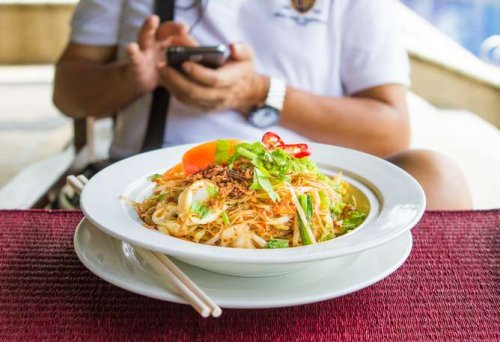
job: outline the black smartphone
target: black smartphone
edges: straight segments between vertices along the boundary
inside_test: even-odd
[[[224,45],[219,45],[215,46],[200,46],[196,47],[182,46],[172,46],[167,49],[167,61],[168,65],[177,69],[181,69],[182,64],[187,61],[195,62],[210,68],[217,68],[223,65],[229,56],[229,49]]]

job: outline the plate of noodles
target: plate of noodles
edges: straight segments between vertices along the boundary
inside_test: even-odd
[[[312,262],[337,258],[339,264],[348,263],[350,256],[385,243],[408,231],[418,222],[425,209],[425,196],[419,184],[409,175],[397,167],[377,157],[348,149],[320,144],[286,144],[278,135],[268,132],[261,141],[247,142],[234,139],[222,139],[201,144],[177,146],[137,155],[114,164],[95,175],[86,186],[81,197],[81,207],[87,218],[105,233],[131,244],[170,255],[190,264],[224,274],[248,276],[262,276],[289,273]]]

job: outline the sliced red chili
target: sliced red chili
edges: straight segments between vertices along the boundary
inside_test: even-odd
[[[297,158],[301,158],[306,157],[312,155],[308,148],[308,144],[285,144],[278,134],[272,132],[268,132],[263,135],[262,142],[268,150],[273,150],[279,148],[283,149],[286,152],[292,155]]]
[[[311,152],[309,150],[305,150],[307,151],[304,151],[294,154],[294,157],[299,159],[302,158],[307,157],[311,155]]]
[[[286,152],[292,155],[297,158],[301,158],[306,157],[311,155],[311,153],[308,148],[308,144],[284,144],[278,147],[282,149]]]
[[[284,143],[280,136],[275,133],[271,132],[266,132],[262,138],[262,143],[269,149],[274,149],[278,147],[280,147],[285,144]]]

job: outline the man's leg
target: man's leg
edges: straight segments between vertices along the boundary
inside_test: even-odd
[[[472,208],[472,202],[470,193],[464,177],[462,173],[454,163],[446,157],[438,153],[424,150],[409,150],[391,156],[387,160],[400,167],[413,176],[422,186],[426,195],[428,210],[464,210]]]

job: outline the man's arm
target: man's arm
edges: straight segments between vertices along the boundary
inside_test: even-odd
[[[111,46],[106,47],[94,46],[89,46],[70,43],[66,49],[56,67],[53,101],[60,110],[67,115],[74,118],[79,118],[88,116],[101,117],[109,115],[134,99],[137,95],[132,85],[126,76],[126,64],[114,62],[117,47]]]
[[[358,92],[351,97],[323,97],[289,87],[287,91],[281,124],[286,127],[317,141],[349,147],[380,156],[385,156],[407,149],[409,142],[409,123],[406,105],[406,87],[399,85],[383,85]],[[212,110],[235,109],[246,114],[251,107],[261,105],[264,101],[267,93],[268,81],[266,76],[258,75],[253,65],[253,54],[250,47],[245,44],[232,45],[232,60],[219,69],[210,69],[189,61],[183,64],[185,75],[169,67],[161,68],[161,82],[181,102],[207,111]]]
[[[328,98],[315,95],[289,87],[287,93],[281,124],[290,129],[321,142],[349,147],[384,157],[408,148],[410,135],[409,122],[406,103],[406,87],[399,85],[383,85],[362,91],[351,97]]]
[[[127,47],[128,60],[115,62],[117,46],[93,46],[70,43],[57,64],[53,99],[55,104],[62,112],[71,117],[78,118],[89,116],[102,117],[110,115],[141,96],[155,89],[159,85],[158,64],[164,62],[166,46],[172,44],[192,45],[196,43],[189,37],[187,27],[183,24],[171,22],[160,24],[158,16],[151,16],[144,23],[139,32],[137,43],[130,43]]]

